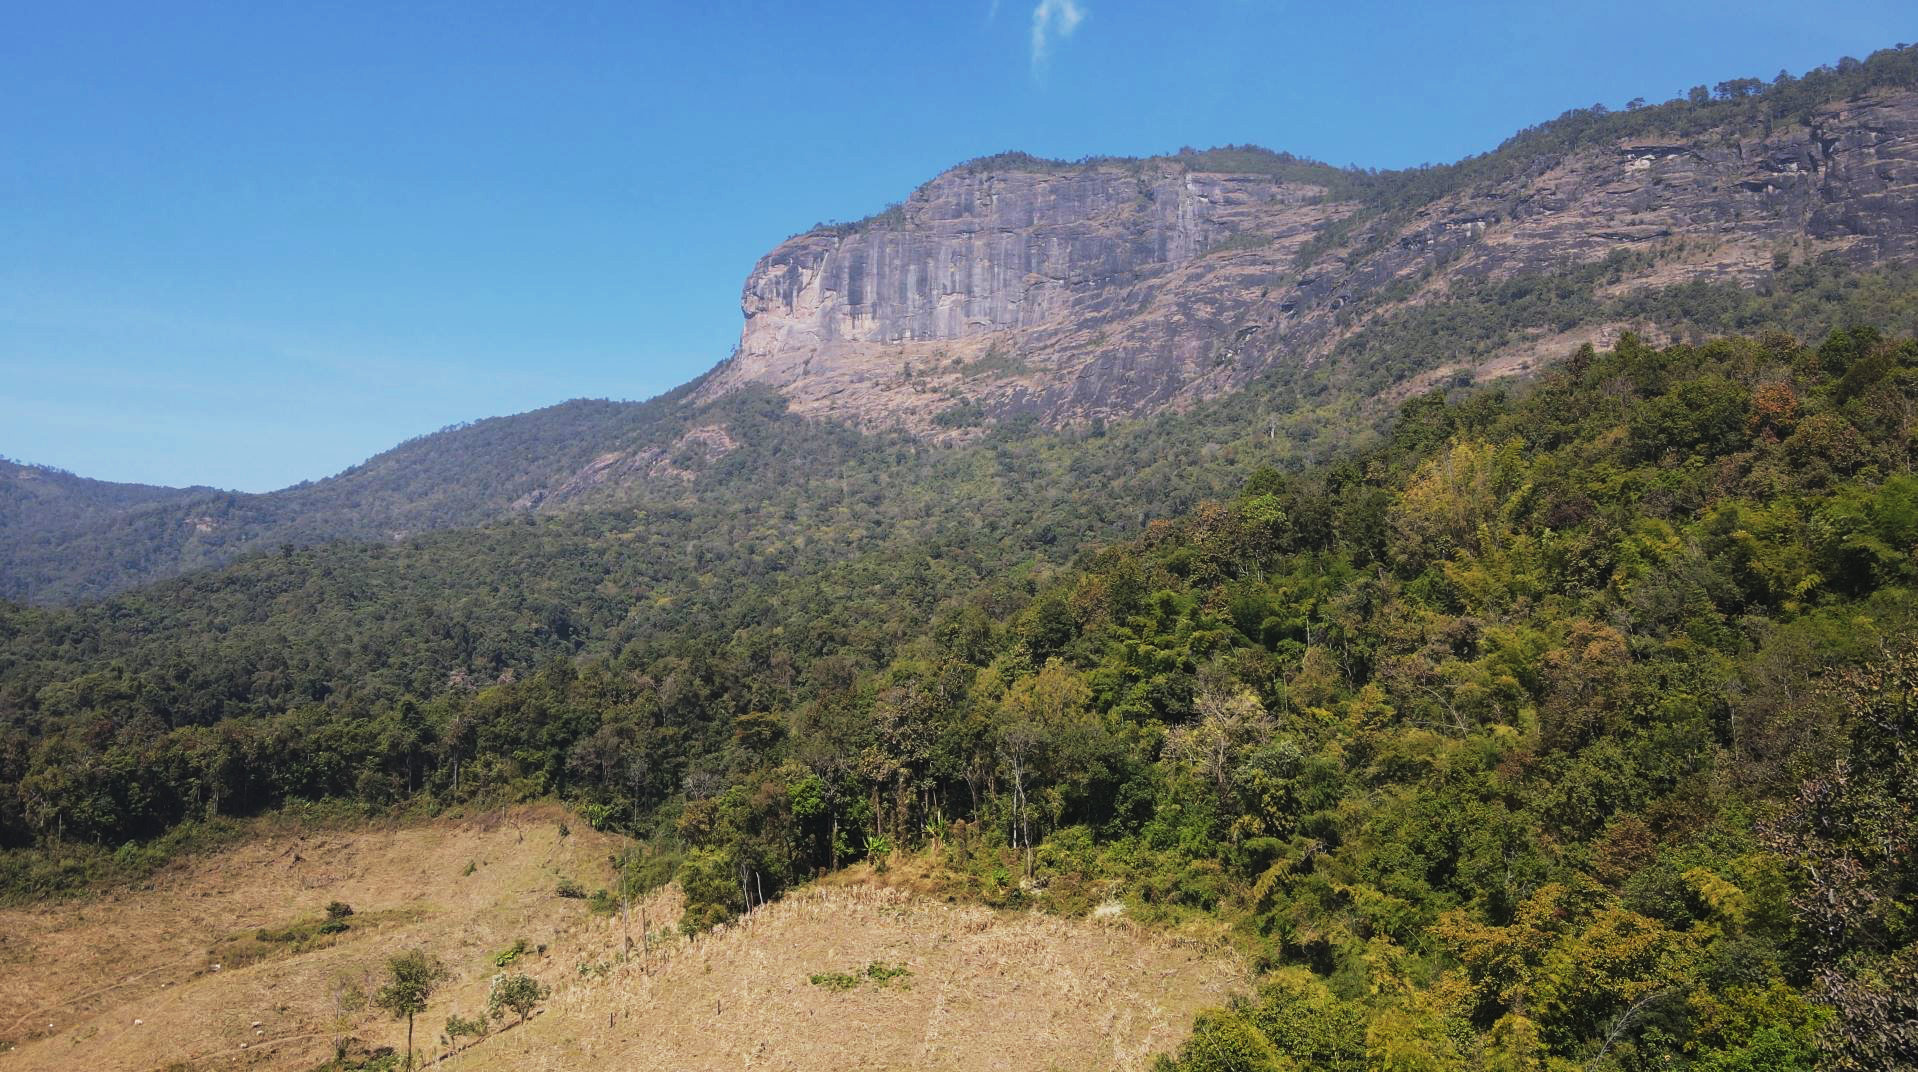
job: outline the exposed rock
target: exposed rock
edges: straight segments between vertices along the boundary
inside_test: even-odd
[[[1805,125],[1761,131],[1714,130],[1693,138],[1646,138],[1533,160],[1509,179],[1450,195],[1391,225],[1372,219],[1309,264],[1299,256],[1318,231],[1360,207],[1324,200],[1325,189],[1254,175],[1193,172],[1178,158],[1064,167],[961,167],[934,178],[895,212],[854,228],[822,229],[792,238],[761,259],[743,288],[744,329],[735,356],[705,383],[701,398],[760,381],[784,391],[799,412],[950,437],[967,434],[935,419],[944,411],[972,405],[991,415],[1030,413],[1053,425],[1148,413],[1231,391],[1277,361],[1318,361],[1346,334],[1380,312],[1393,283],[1425,280],[1433,268],[1474,278],[1587,264],[1621,248],[1688,249],[1621,285],[1761,277],[1781,247],[1865,263],[1918,257],[1918,94],[1887,91],[1824,108]]]
[[[1070,403],[1077,409],[1131,411],[1140,396],[1168,399],[1215,358],[1210,337],[1218,311],[1209,299],[1166,306],[1164,300],[1207,288],[1193,287],[1257,245],[1259,273],[1272,253],[1296,249],[1323,223],[1351,209],[1321,204],[1324,189],[1256,176],[1193,174],[1175,163],[1160,161],[1131,166],[1104,163],[1066,172],[956,169],[921,187],[903,207],[902,223],[839,233],[819,230],[788,241],[762,260],[747,281],[741,303],[747,320],[736,356],[706,384],[707,397],[753,381],[785,388],[800,411],[829,412],[879,424],[891,413],[914,427],[961,399],[989,397],[1002,409],[1029,409],[1053,417],[1060,384],[1083,381]],[[1172,328],[1139,340],[1128,337],[1156,319]],[[1208,257],[1221,244],[1248,247]]]

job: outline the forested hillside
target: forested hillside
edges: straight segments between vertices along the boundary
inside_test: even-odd
[[[1182,516],[1204,499],[1229,495],[1262,465],[1293,468],[1367,442],[1369,411],[1354,398],[1386,397],[1427,352],[1484,347],[1588,307],[1588,280],[1545,277],[1484,286],[1439,309],[1417,309],[1350,343],[1369,374],[1277,371],[1254,388],[1195,413],[1068,437],[1009,428],[964,451],[792,418],[776,395],[743,392],[710,409],[746,445],[719,460],[709,479],[744,493],[738,504],[685,492],[639,509],[599,508],[379,543],[278,547],[223,570],[198,574],[75,611],[0,606],[0,634],[20,639],[0,649],[0,704],[14,727],[34,732],[50,717],[109,711],[109,726],[190,727],[313,704],[354,713],[531,671],[554,657],[616,658],[638,667],[678,658],[688,709],[741,713],[805,691],[815,662],[828,658],[859,671],[882,664],[938,610],[976,587],[1026,588],[1086,547],[1129,537],[1150,519]],[[1705,284],[1613,299],[1617,308],[1647,309],[1693,334],[1775,324],[1814,337],[1844,323],[1885,323],[1918,332],[1918,290],[1909,274],[1862,274],[1806,267],[1786,269],[1765,293]],[[108,840],[152,832],[175,812],[134,810],[94,829]]]
[[[0,598],[33,599],[31,571],[25,567],[37,546],[52,540],[65,540],[60,534],[112,527],[120,516],[213,493],[209,488],[171,488],[94,480],[49,467],[24,464],[0,457],[0,542],[9,548],[8,562],[19,564],[1,574]]]
[[[187,821],[321,797],[422,804],[564,795],[676,855],[691,928],[743,911],[741,874],[770,895],[845,861],[934,846],[949,883],[991,903],[1077,913],[1114,901],[1137,917],[1218,927],[1268,970],[1258,997],[1205,1018],[1178,1068],[1886,1068],[1913,1061],[1912,815],[1918,678],[1911,586],[1918,581],[1918,342],[1861,327],[1805,345],[1782,333],[1656,348],[1629,337],[1607,353],[1585,349],[1535,383],[1415,396],[1379,443],[1288,472],[1257,467],[1237,491],[1051,570],[897,543],[817,567],[754,547],[769,576],[749,579],[688,547],[687,575],[663,584],[599,556],[654,529],[610,514],[427,539],[417,547],[292,551],[86,612],[11,609],[0,623],[9,724],[0,751],[6,881],[16,896],[114,867],[107,847]],[[458,661],[474,642],[435,582],[478,575],[453,592],[503,622],[498,675]],[[634,627],[661,606],[686,613],[675,629]]]
[[[578,400],[520,415],[482,420],[408,441],[336,476],[267,494],[247,494],[202,487],[178,489],[106,484],[19,466],[0,466],[0,534],[5,534],[4,561],[0,561],[0,598],[39,603],[69,602],[196,569],[218,566],[253,551],[332,540],[392,541],[412,533],[477,525],[510,514],[514,501],[570,474],[604,450],[656,433],[675,396],[668,394],[647,404]]]

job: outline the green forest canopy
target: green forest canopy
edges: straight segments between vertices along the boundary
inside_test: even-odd
[[[741,578],[726,596],[772,627],[584,640],[636,606],[697,591],[700,571],[663,598],[596,556],[651,531],[617,515],[453,534],[412,547],[292,550],[84,612],[8,609],[0,620],[8,721],[0,746],[5,881],[16,895],[56,888],[100,865],[102,848],[208,817],[330,797],[388,804],[568,796],[597,823],[647,832],[676,848],[690,928],[741,912],[739,873],[754,873],[770,894],[855,858],[938,841],[953,883],[989,902],[1077,913],[1114,899],[1144,919],[1214,921],[1266,971],[1258,996],[1205,1017],[1173,1068],[1878,1068],[1909,1060],[1917,871],[1910,850],[1918,702],[1912,587],[1918,580],[1918,343],[1865,328],[1833,332],[1814,348],[1781,333],[1653,349],[1628,336],[1611,352],[1585,350],[1529,386],[1413,397],[1381,441],[1290,472],[1257,468],[1236,492],[1079,554],[1069,568],[941,563],[892,548],[813,570],[802,585]],[[427,601],[435,573],[487,572],[467,593],[501,632],[475,637]],[[545,660],[533,671],[441,675],[439,656],[487,644]],[[197,615],[155,647],[122,646],[114,617],[166,614]],[[223,633],[264,637],[238,670],[199,663]],[[351,607],[390,633],[303,620],[306,607]],[[800,633],[813,615],[844,634],[815,645]]]

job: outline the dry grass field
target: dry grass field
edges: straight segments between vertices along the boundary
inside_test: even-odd
[[[85,1069],[91,1072],[145,1072],[152,1069],[307,1068],[331,1056],[336,1035],[355,1035],[375,1045],[402,1045],[405,1027],[371,1011],[340,1019],[331,996],[337,984],[351,980],[370,994],[386,954],[413,946],[427,946],[455,970],[444,1000],[482,1004],[493,952],[520,938],[544,944],[580,925],[588,915],[582,902],[554,895],[561,875],[595,887],[609,880],[607,857],[620,843],[572,819],[570,838],[557,834],[564,811],[537,806],[470,819],[351,830],[269,831],[229,849],[170,867],[145,888],[33,908],[0,910],[0,1038],[14,1047],[0,1054],[0,1072]],[[259,942],[255,932],[320,919],[333,899],[354,906],[350,930],[300,949]],[[444,1017],[428,1013],[418,1032],[430,1044]]]
[[[690,1069],[842,1070],[847,1069],[988,1070],[1135,1069],[1184,1040],[1195,1014],[1245,986],[1246,973],[1236,958],[1217,948],[1203,949],[1121,922],[1076,921],[945,904],[891,889],[854,884],[810,888],[765,907],[744,922],[616,964],[624,939],[619,920],[594,921],[563,960],[612,968],[603,975],[584,975],[575,967],[552,974],[555,996],[541,1016],[459,1053],[445,1064],[448,1071]],[[882,982],[866,974],[874,964],[911,973]],[[810,978],[830,973],[859,980],[843,990]]]
[[[388,952],[424,945],[455,971],[417,1024],[416,1045],[445,1071],[669,1069],[1135,1069],[1183,1039],[1195,1013],[1244,987],[1246,971],[1227,951],[1141,929],[1121,920],[1073,921],[945,903],[857,877],[799,892],[735,924],[691,940],[676,935],[677,893],[662,889],[628,919],[590,916],[583,902],[554,894],[561,876],[600,887],[617,842],[572,820],[572,837],[558,838],[561,810],[526,808],[478,819],[354,831],[274,832],[170,870],[148,889],[0,915],[0,1037],[16,1044],[0,1056],[0,1071],[308,1069],[332,1056],[335,1038],[352,1036],[371,1046],[401,1046],[405,1027],[372,1010],[338,1016],[331,994],[345,980],[371,993]],[[447,1015],[482,1013],[494,953],[521,938],[547,949],[514,963],[553,988],[539,1014],[453,1053],[439,1043]],[[318,919],[331,899],[353,904],[352,930],[305,944],[262,942],[255,932]]]

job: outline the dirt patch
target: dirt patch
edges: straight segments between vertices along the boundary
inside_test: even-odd
[[[1570,356],[1581,346],[1589,343],[1600,351],[1612,349],[1625,332],[1634,332],[1649,346],[1663,346],[1672,341],[1668,333],[1652,323],[1613,321],[1589,325],[1558,333],[1537,332],[1530,338],[1502,348],[1476,364],[1446,364],[1406,380],[1386,393],[1388,400],[1399,401],[1441,385],[1464,379],[1476,384],[1502,379],[1530,376]]]

